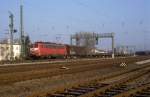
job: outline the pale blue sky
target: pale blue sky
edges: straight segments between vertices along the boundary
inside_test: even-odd
[[[32,41],[40,40],[45,41],[51,41],[56,42],[56,40],[60,40],[58,42],[69,43],[69,35],[81,31],[88,31],[100,33],[114,32],[116,33],[115,37],[116,45],[136,45],[138,49],[150,49],[150,10],[149,12],[150,6],[150,0],[23,0],[24,10],[24,20],[25,32],[30,35]],[[5,33],[8,28],[8,10],[13,12],[15,16],[15,27],[19,30],[19,10],[20,0],[0,0],[0,38],[6,37]],[[108,39],[102,39],[100,46],[103,48],[110,48],[110,43],[112,42]],[[57,39],[56,37],[62,37]]]

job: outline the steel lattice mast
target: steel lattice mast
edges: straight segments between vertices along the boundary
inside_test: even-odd
[[[10,16],[9,15],[10,21],[9,27],[10,29],[10,60],[13,60],[13,39],[14,25],[14,18],[13,20],[14,16],[11,12],[9,12]]]

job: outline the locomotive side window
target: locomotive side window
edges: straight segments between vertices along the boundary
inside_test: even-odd
[[[35,46],[33,47],[38,48],[38,44],[37,43],[33,45]]]
[[[47,48],[47,44],[44,44],[44,48]]]
[[[52,44],[44,44],[40,46],[43,48],[51,48],[55,49],[59,48],[60,49],[66,47],[64,45],[60,45]]]
[[[49,46],[50,45],[46,44],[42,47],[47,48],[49,48]]]
[[[41,48],[44,48],[44,45],[42,43]]]

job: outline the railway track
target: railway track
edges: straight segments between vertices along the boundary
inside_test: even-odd
[[[57,63],[49,64],[44,64],[28,65],[10,66],[8,66],[0,67],[0,85],[5,85],[12,84],[17,82],[30,80],[43,78],[55,76],[65,74],[72,74],[82,72],[94,70],[99,69],[113,67],[113,64],[120,64],[121,62],[132,63],[139,60],[143,60],[143,56],[142,58],[140,58],[133,57],[129,59],[127,58],[112,59],[100,60],[88,60],[73,62],[63,63],[55,64]],[[61,69],[61,67],[65,67],[70,68],[69,70]],[[144,58],[145,60],[145,57]]]
[[[115,97],[150,97],[150,83],[148,82],[149,83],[145,83],[139,84],[141,83],[136,83],[136,86],[138,87],[134,87],[132,90],[125,92],[119,94],[114,96]],[[137,84],[138,84],[138,85],[137,86]]]
[[[146,90],[144,86],[149,86],[149,82],[148,84],[146,80],[145,82],[141,84],[141,82],[135,82],[135,83],[131,85],[130,83],[135,80],[138,79],[143,76],[150,73],[150,65],[147,65],[134,69],[124,72],[118,72],[111,75],[106,76],[100,79],[89,83],[84,85],[75,86],[72,88],[66,89],[63,91],[59,91],[55,93],[48,93],[47,92],[46,97],[111,97],[115,96],[118,97],[122,97],[126,94],[129,94],[128,92],[131,91],[136,90],[137,87],[141,87],[141,89],[140,93],[138,89],[139,94],[140,95],[148,91],[149,87],[146,88]],[[102,83],[102,79],[103,80],[114,78],[120,76],[120,77],[125,75],[127,75],[126,77],[122,77],[122,78],[116,81],[114,81],[110,83]],[[137,94],[136,95],[137,91],[131,94],[134,95],[133,94],[136,96]],[[128,95],[129,97],[132,95],[130,94],[130,95]],[[143,96],[146,97],[148,96]],[[142,88],[143,86],[144,88]]]
[[[133,57],[129,58],[120,58],[112,59],[88,60],[73,62],[60,63],[46,64],[27,65],[9,66],[0,67],[0,87],[1,85],[0,95],[3,97],[36,97],[40,95],[56,94],[53,92],[58,91],[63,91],[65,87],[67,91],[67,89],[72,89],[72,85],[75,88],[79,88],[78,84],[79,85],[83,87],[85,87],[91,82],[94,80],[98,81],[111,78],[117,76],[134,71],[134,70],[138,70],[138,68],[133,70],[131,70],[132,68],[141,67],[134,64],[130,64],[132,63],[143,60],[148,59],[148,57]],[[103,85],[108,85],[110,84],[102,83],[101,82],[102,86],[93,82],[94,83],[89,85],[92,87],[99,85],[99,86],[103,87]],[[124,62],[129,66],[125,67],[120,67],[119,63]],[[62,66],[69,68],[70,69],[61,69]],[[95,90],[99,89],[99,87],[98,86]],[[61,92],[57,92],[58,95]],[[10,91],[9,93],[8,95],[8,91]],[[45,96],[41,96],[39,97],[43,97]],[[84,84],[87,83],[87,85]]]
[[[149,73],[150,73],[149,69],[148,71],[141,71],[142,73],[136,75],[131,78],[126,80],[123,82],[119,82],[116,84],[111,85],[108,87],[106,88],[108,89],[101,90],[103,89],[100,90],[96,93],[93,95],[92,93],[91,97],[93,96],[104,97],[129,97],[126,95],[130,93],[127,92],[129,92],[136,89],[140,87],[144,87],[144,86],[149,84],[149,81],[148,84],[145,80],[145,82],[142,82],[142,80],[138,82],[136,82],[133,84],[128,84],[131,82],[135,80],[136,78],[141,77],[146,74]]]
[[[150,95],[150,85],[149,83],[147,87],[147,85],[143,87],[142,88],[142,89],[133,94],[133,93],[128,96],[131,97],[149,97]],[[144,89],[143,90],[143,88],[144,88]]]
[[[127,83],[131,86],[133,87],[129,90],[131,91],[127,91],[119,94],[114,97],[150,97],[150,73],[147,73],[147,74],[138,79],[133,83],[129,84],[130,83]]]

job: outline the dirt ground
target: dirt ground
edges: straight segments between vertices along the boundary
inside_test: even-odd
[[[86,81],[89,81],[93,79],[98,78],[103,75],[121,70],[125,69],[124,68],[120,68],[119,65],[120,63],[125,62],[126,64],[130,64],[136,62],[140,60],[148,59],[150,57],[132,57],[128,58],[110,59],[91,60],[87,60],[74,62],[62,63],[44,64],[28,65],[14,66],[10,66],[0,67],[0,97],[15,97],[19,96],[21,97],[25,97],[29,95],[34,94],[41,92],[50,91],[57,89],[59,87],[65,87],[73,85],[74,83],[78,83]],[[64,67],[66,68],[61,68]]]

